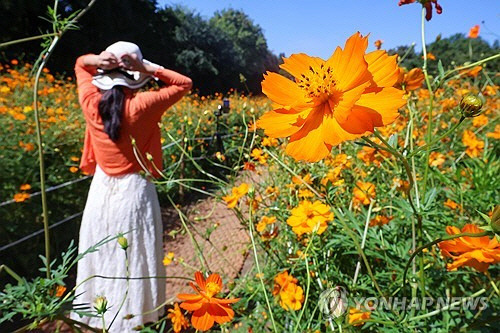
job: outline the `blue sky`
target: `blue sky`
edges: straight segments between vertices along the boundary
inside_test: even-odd
[[[344,45],[346,39],[358,30],[363,34],[370,33],[370,49],[374,49],[373,42],[378,39],[384,40],[383,48],[390,48],[400,45],[409,45],[414,41],[418,51],[421,47],[420,36],[421,6],[417,4],[398,6],[398,0],[157,0],[160,6],[179,4],[193,10],[206,18],[210,18],[215,11],[227,8],[242,9],[257,24],[263,29],[270,49],[277,54],[282,52],[288,55],[292,53],[303,52],[324,58],[329,57],[337,45]],[[444,10],[440,16],[434,12],[431,22],[426,22],[426,40],[431,43],[440,32],[444,38],[458,32],[467,33],[471,27],[478,23],[481,27],[480,36],[491,43],[496,39],[500,39],[500,0],[438,0]]]

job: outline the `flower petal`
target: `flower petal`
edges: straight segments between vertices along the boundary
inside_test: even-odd
[[[346,131],[352,134],[364,134],[368,132],[373,133],[375,127],[379,127],[384,125],[382,120],[382,116],[374,110],[369,108],[358,106],[354,106],[351,111],[349,115],[344,123],[340,123],[340,126]]]
[[[198,310],[205,304],[198,301],[185,301],[180,304],[180,307],[185,310],[190,311],[194,311]]]
[[[234,311],[228,306],[222,306],[218,304],[211,303],[208,308],[209,313],[219,325],[230,321],[234,316]]]
[[[289,73],[296,78],[297,78],[304,74],[308,72],[311,65],[319,65],[325,61],[320,58],[316,57],[312,57],[306,54],[303,53],[293,54],[288,58],[283,58],[284,63],[279,66]]]
[[[361,97],[366,88],[371,84],[368,80],[362,84],[340,94],[338,97],[334,95],[330,99],[330,104],[332,107],[333,113],[338,122],[342,123],[346,121],[350,113],[352,108],[357,102]]]
[[[196,271],[198,272],[195,272],[195,280],[199,287],[203,290],[205,290],[205,286],[206,286],[205,282],[205,278],[204,278],[202,273],[200,271]]]
[[[262,91],[269,99],[287,109],[298,105],[302,105],[306,102],[304,98],[305,97],[304,93],[301,88],[297,86],[295,82],[283,76],[276,73],[271,72],[267,72],[264,76],[264,80],[262,82]]]
[[[209,282],[217,284],[221,289],[223,285],[222,280],[219,274],[215,273],[213,273],[207,278],[206,283],[210,283]],[[248,185],[245,183],[241,184],[246,186],[248,189]]]
[[[344,141],[351,140],[359,137],[363,135],[359,135],[350,133],[345,130],[340,126],[338,122],[334,116],[329,115],[324,117],[323,126],[323,137],[326,144],[331,146],[335,146],[339,144]]]
[[[400,70],[397,64],[397,55],[389,56],[385,51],[381,50],[376,51],[372,52],[365,55],[365,59],[368,64],[368,71],[372,74],[374,83],[380,87],[391,87],[397,82],[399,75]]]
[[[286,148],[286,153],[298,160],[303,160],[311,162],[316,162],[327,156],[330,152],[331,147],[327,147],[324,142],[322,124],[324,112],[327,108],[329,108],[327,104],[323,104],[312,110],[301,129],[290,137],[290,141]]]
[[[210,329],[214,324],[214,318],[210,315],[208,311],[210,305],[207,303],[205,303],[202,308],[201,308],[193,313],[191,318],[191,322],[193,327],[198,330],[205,331]]]
[[[266,135],[272,137],[277,138],[286,137],[290,136],[295,133],[300,129],[300,126],[295,125],[300,115],[305,115],[310,111],[305,111],[301,113],[293,109],[289,110],[281,109],[270,111],[261,116],[257,122],[257,126],[264,129]]]
[[[374,91],[369,93],[362,94],[358,101],[357,100],[356,105],[368,108],[374,110],[380,114],[382,118],[383,126],[391,123],[399,116],[398,109],[406,103],[405,99],[403,98],[404,92],[401,90],[391,87],[386,87],[388,88],[383,88],[378,91]]]
[[[333,54],[327,61],[327,65],[331,67],[334,71],[335,76],[338,81],[337,84],[337,88],[343,91],[349,90],[371,79],[371,75],[367,70],[368,65],[364,57],[368,42],[368,37],[363,37],[358,31],[348,39],[343,50],[338,47]]]
[[[177,297],[178,298],[182,300],[189,301],[198,301],[202,299],[203,297],[201,295],[197,294],[198,295],[192,294],[178,294]]]

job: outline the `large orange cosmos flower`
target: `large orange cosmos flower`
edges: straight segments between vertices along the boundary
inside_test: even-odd
[[[280,67],[295,77],[295,82],[276,73],[267,72],[262,83],[262,90],[274,103],[274,110],[266,113],[259,120],[257,125],[265,130],[266,135],[276,138],[291,137],[285,151],[297,160],[316,161],[320,160],[328,155],[332,147],[346,140],[351,140],[373,132],[374,128],[392,123],[398,115],[398,108],[405,104],[402,91],[393,87],[398,78],[399,70],[396,61],[396,56],[388,56],[385,51],[379,50],[365,54],[369,40],[358,32],[348,39],[343,50],[339,46],[327,61],[301,53],[292,55],[288,58],[284,58],[284,63]]]
[[[191,319],[191,324],[195,329],[203,331],[209,330],[215,323],[222,324],[231,321],[234,316],[234,312],[229,305],[236,302],[240,299],[222,299],[214,297],[221,291],[223,286],[221,277],[217,274],[212,274],[205,280],[201,272],[195,272],[195,278],[197,285],[190,283],[190,285],[196,292],[196,294],[178,294],[177,297],[183,301],[180,306],[183,309],[193,312]]]
[[[442,242],[438,244],[444,257],[451,257],[454,261],[446,266],[449,271],[455,270],[459,267],[464,266],[472,267],[481,272],[486,272],[490,264],[500,263],[500,244],[494,236],[492,240],[487,236],[481,237],[462,237]],[[461,230],[453,226],[446,226],[446,232],[450,235],[454,235],[462,233],[479,233],[484,231],[472,224],[467,224]]]

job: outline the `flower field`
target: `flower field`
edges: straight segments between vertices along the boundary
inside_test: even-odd
[[[235,279],[209,269],[202,250],[194,244],[199,262],[186,282],[192,289],[189,293],[179,292],[176,301],[163,304],[167,313],[156,322],[135,328],[141,332],[374,332],[494,332],[500,313],[500,169],[499,74],[491,69],[499,54],[444,69],[439,54],[428,53],[424,42],[421,65],[414,68],[403,68],[404,54],[390,54],[381,49],[382,43],[356,32],[326,60],[300,53],[284,57],[279,72],[266,72],[262,79],[262,96],[248,96],[235,91],[203,97],[194,92],[169,109],[160,121],[165,167],[156,185],[164,206],[171,205],[179,211],[184,233],[195,243],[191,228],[197,221],[185,223],[181,205],[197,194],[214,197],[233,213],[249,236],[245,266]],[[36,90],[40,118],[37,122],[33,102],[34,81],[31,64],[14,59],[0,65],[0,181],[1,247],[44,227],[41,216],[46,213],[52,223],[83,210],[89,181],[79,168],[85,125],[72,77],[59,77],[45,69]],[[78,236],[75,224],[51,230],[50,245],[40,239],[24,246],[11,248],[0,264],[0,324],[21,321],[25,329],[43,327],[52,321],[93,332],[106,332],[106,328],[89,328],[67,318],[70,311],[104,318],[104,313],[117,309],[101,295],[84,309],[72,307],[75,290],[69,281],[71,269],[80,258],[108,241],[127,252],[127,235],[103,235],[103,241],[80,255],[69,241]],[[42,276],[34,270],[33,263],[46,245],[56,252],[53,261],[43,259]],[[436,1],[423,1],[422,22],[443,11]],[[41,181],[36,133],[42,134],[46,181]],[[49,190],[46,212],[38,192],[43,191],[46,182],[49,187],[68,182],[67,186]],[[175,254],[167,250],[163,265],[187,265]],[[228,114],[222,112],[223,97],[231,102]],[[468,39],[478,38],[479,27],[472,27]],[[428,63],[437,62],[436,71],[429,71]],[[201,231],[209,241],[212,229]],[[138,160],[151,158],[136,151]],[[376,51],[367,51],[369,42],[375,45]],[[400,1],[401,6],[415,1]]]

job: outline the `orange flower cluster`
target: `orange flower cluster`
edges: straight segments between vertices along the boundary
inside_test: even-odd
[[[30,194],[25,191],[29,191],[31,189],[31,185],[29,184],[22,184],[20,187],[20,191],[23,191],[18,193],[17,193],[13,196],[13,200],[16,202],[23,202],[29,199],[30,198]]]
[[[205,280],[201,272],[196,272],[195,277],[196,285],[190,281],[190,286],[195,290],[196,294],[178,294],[177,297],[183,301],[180,306],[183,309],[192,312],[191,323],[194,328],[201,331],[207,331],[213,326],[216,321],[219,324],[230,322],[234,316],[234,312],[231,308],[231,304],[240,300],[238,299],[224,299],[214,297],[223,290],[222,278],[216,273],[212,274]]]
[[[438,244],[444,257],[452,258],[453,262],[447,265],[448,272],[455,270],[459,267],[466,266],[472,267],[481,272],[486,272],[491,264],[495,264],[500,262],[500,244],[494,236],[491,240],[488,236],[478,237],[471,237],[466,236],[444,241]],[[462,233],[480,233],[484,231],[472,224],[466,224],[461,230],[453,226],[446,227],[446,232],[450,235],[456,235]]]
[[[397,82],[399,71],[395,56],[388,56],[385,51],[379,50],[365,54],[368,43],[367,37],[363,37],[360,33],[356,33],[347,40],[343,51],[339,46],[327,61],[301,53],[284,58],[284,62],[280,67],[295,77],[295,82],[276,73],[268,72],[262,84],[262,90],[274,103],[275,109],[263,115],[256,124],[265,131],[266,135],[277,138],[291,137],[285,151],[295,159],[313,162],[318,161],[326,157],[333,147],[344,141],[358,138],[373,132],[375,127],[380,127],[391,123],[399,116],[398,109],[405,104],[402,91],[393,87]]]
[[[223,196],[222,198],[226,203],[228,208],[232,208],[236,207],[237,204],[239,199],[248,193],[249,187],[250,186],[246,183],[242,183],[241,185],[237,187],[233,187],[232,192],[232,194],[227,196]]]
[[[171,320],[172,324],[172,327],[175,333],[179,333],[183,329],[185,329],[189,327],[189,323],[182,313],[180,308],[179,307],[178,303],[175,303],[173,309],[168,309],[169,314],[166,316]]]
[[[322,234],[327,229],[327,222],[333,221],[333,214],[328,206],[322,203],[318,200],[311,202],[307,200],[303,200],[296,208],[291,209],[291,215],[287,220],[287,224],[291,226],[293,231],[299,236],[303,235],[305,233],[311,233],[316,229],[318,234]]]
[[[280,302],[280,306],[287,311],[291,310],[295,311],[299,310],[302,306],[304,299],[303,289],[297,284],[298,280],[293,276],[288,274],[288,270],[278,274],[274,279],[275,283],[274,288],[272,293],[275,297],[279,295]]]
[[[369,225],[370,227],[379,226],[379,227],[389,223],[393,218],[392,216],[388,217],[383,215],[377,215],[376,217],[370,220]]]

